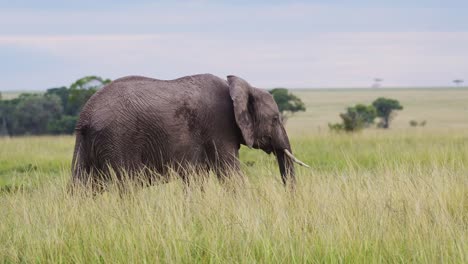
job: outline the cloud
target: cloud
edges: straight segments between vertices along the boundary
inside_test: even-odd
[[[18,81],[18,75],[7,76],[1,86],[11,88],[34,87],[41,89],[52,86],[65,85],[86,74],[96,74],[113,78],[134,74],[164,79],[170,79],[191,74],[207,72],[213,73],[221,77],[231,74],[243,76],[254,85],[261,87],[274,87],[279,86],[294,87],[369,86],[374,77],[384,78],[386,86],[441,85],[449,84],[453,78],[468,78],[468,61],[464,60],[468,55],[468,32],[394,32],[390,33],[374,32],[351,32],[319,33],[310,34],[290,33],[279,39],[273,34],[238,33],[228,34],[224,33],[212,34],[187,33],[93,35],[6,35],[0,36],[0,50],[4,47],[13,47],[28,51],[28,56],[37,53],[44,57],[56,58],[46,67],[41,66],[48,63],[46,59],[32,71],[30,67],[19,73],[25,76],[41,76],[40,81],[49,80],[40,84],[32,77]]]
[[[0,57],[4,59],[0,65],[0,71],[8,73],[0,81],[0,89],[42,89],[52,86],[65,85],[86,74],[96,74],[112,78],[133,74],[169,79],[196,73],[209,72],[222,76],[233,74],[243,76],[255,85],[263,87],[285,86],[289,87],[368,86],[374,77],[384,77],[386,85],[440,85],[449,83],[452,78],[468,78],[468,62],[462,59],[468,57],[468,18],[464,14],[466,9],[439,5],[437,1],[415,3],[377,4],[373,1],[361,1],[357,4],[343,4],[339,1],[255,2],[242,4],[213,1],[166,1],[155,3],[146,0],[128,4],[107,1],[103,4],[88,0],[69,5],[50,0],[46,3],[30,5],[25,1],[21,4],[12,4],[0,10]]]
[[[342,4],[329,4],[318,1],[311,3],[259,3],[255,5],[195,1],[179,2],[173,3],[144,3],[129,5],[109,5],[105,8],[89,9],[69,9],[61,10],[41,8],[30,9],[18,8],[0,10],[0,34],[138,34],[150,34],[184,32],[218,33],[227,31],[234,32],[266,32],[275,33],[298,32],[306,33],[317,32],[385,32],[458,31],[468,31],[468,20],[464,8],[410,6],[397,5],[393,7],[374,6],[370,4],[353,6]]]

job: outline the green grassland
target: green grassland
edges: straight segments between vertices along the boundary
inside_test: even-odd
[[[468,256],[468,90],[403,90],[347,90],[295,91],[306,103],[308,111],[291,117],[287,124],[294,151],[300,159],[311,165],[312,169],[297,168],[297,188],[293,194],[282,186],[274,158],[256,150],[242,149],[241,158],[247,181],[242,185],[237,182],[221,184],[211,176],[202,189],[196,184],[187,190],[180,180],[143,189],[134,187],[129,183],[129,192],[123,195],[114,190],[95,196],[86,195],[86,190],[72,196],[66,192],[74,140],[72,136],[0,138],[0,262],[95,263],[151,263],[164,262],[187,263],[201,262],[220,263],[385,263],[389,262],[446,263],[467,263]],[[337,114],[350,104],[370,103],[380,95],[400,100],[405,108],[395,118],[393,128],[387,131],[371,129],[355,134],[337,134],[328,132],[327,123],[339,121]],[[428,122],[425,127],[411,128],[408,123],[411,119]]]

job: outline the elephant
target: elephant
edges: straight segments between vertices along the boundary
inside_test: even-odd
[[[176,169],[184,179],[183,169],[189,166],[203,170],[213,171],[220,179],[240,170],[239,151],[241,144],[276,155],[282,182],[286,185],[289,181],[293,187],[295,183],[295,171],[293,162],[306,165],[293,156],[289,139],[281,120],[278,107],[273,98],[267,91],[253,87],[242,78],[231,75],[225,80],[210,74],[199,74],[171,80],[161,80],[138,76],[123,77],[108,84],[94,94],[83,107],[75,128],[76,139],[72,163],[72,184],[85,183],[89,181],[100,180],[108,181],[111,177],[111,169],[120,180],[122,171],[147,173],[148,185],[155,181],[153,174],[163,179],[170,169]]]

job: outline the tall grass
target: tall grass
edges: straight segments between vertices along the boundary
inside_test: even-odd
[[[423,133],[418,131],[378,133],[371,131],[355,135],[316,134],[293,139],[293,149],[298,157],[312,165],[312,170],[298,168],[297,189],[293,194],[283,187],[273,158],[256,151],[243,149],[241,154],[247,182],[221,184],[212,175],[201,188],[198,182],[187,189],[181,180],[146,188],[137,188],[128,183],[126,194],[113,190],[94,196],[87,194],[85,189],[73,195],[69,195],[66,187],[70,176],[68,164],[72,147],[72,138],[42,138],[0,139],[3,149],[0,154],[5,175],[16,173],[21,176],[13,184],[20,187],[0,193],[0,262],[107,263],[175,262],[180,263],[207,262],[217,263],[254,262],[273,263],[376,262],[467,263],[467,242],[468,212],[468,139],[466,131],[454,131]],[[16,171],[22,161],[36,167],[28,171]],[[37,155],[48,152],[50,157]],[[52,153],[63,153],[60,157]]]

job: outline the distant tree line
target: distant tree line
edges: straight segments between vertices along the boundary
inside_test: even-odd
[[[9,136],[24,135],[59,134],[73,134],[79,112],[88,99],[100,88],[111,81],[97,76],[88,76],[78,80],[68,87],[50,88],[44,94],[24,93],[13,99],[9,100],[2,100],[0,95],[0,135],[11,135]]]

